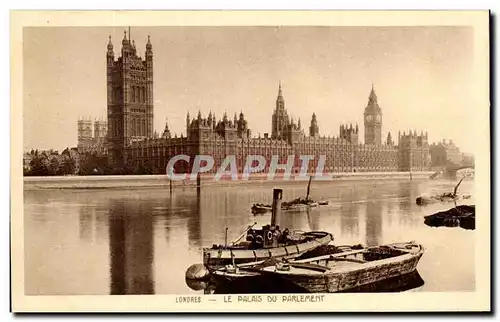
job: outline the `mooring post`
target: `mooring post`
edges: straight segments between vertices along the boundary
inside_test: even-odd
[[[171,195],[172,193],[172,181],[173,180],[169,179],[169,189]]]
[[[280,222],[281,214],[281,209],[282,193],[282,189],[273,189],[273,199],[272,210],[271,227],[279,226]]]
[[[199,173],[197,175],[197,193],[199,194],[201,190],[201,177]]]

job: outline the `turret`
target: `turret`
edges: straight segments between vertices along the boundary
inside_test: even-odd
[[[149,34],[148,36],[148,40],[147,40],[145,56],[147,61],[152,61],[153,55],[152,46]]]
[[[392,146],[393,144],[391,133],[389,131],[386,142],[387,145]]]
[[[169,119],[165,118],[165,126],[162,136],[162,138],[167,139],[171,138],[171,134],[168,126],[168,120]]]
[[[319,128],[317,122],[316,114],[314,113],[313,112],[311,122],[309,130],[310,133],[309,133],[311,137],[318,137],[319,135]]]
[[[212,118],[212,113],[210,109],[208,117],[208,125],[211,126],[212,126],[213,119]]]
[[[237,133],[238,137],[245,140],[249,138],[250,138],[250,132],[248,128],[248,124],[246,120],[244,119],[244,115],[242,111],[241,111],[239,115],[239,119],[236,124],[237,126]]]
[[[111,36],[109,36],[109,39],[107,47],[107,53],[108,63],[111,59],[112,62],[114,59],[114,51],[113,49],[114,47],[111,40]]]

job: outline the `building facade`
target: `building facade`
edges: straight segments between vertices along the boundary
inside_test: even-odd
[[[78,133],[78,138],[77,149],[80,154],[86,153],[103,154],[107,154],[107,122],[103,120],[93,120],[89,118],[80,118],[77,123]]]
[[[331,172],[424,171],[430,169],[429,147],[426,134],[417,135],[415,130],[398,134],[398,145],[394,144],[390,132],[386,140],[382,143],[382,112],[373,85],[364,112],[365,140],[364,144],[359,141],[359,125],[340,125],[338,137],[321,136],[317,116],[313,112],[308,128],[303,128],[300,119],[296,122],[290,117],[286,108],[281,83],[279,84],[275,107],[271,117],[271,133],[256,137],[252,137],[249,125],[242,112],[231,120],[226,113],[219,121],[211,111],[207,116],[202,116],[201,110],[194,118],[187,112],[186,123],[186,135],[171,135],[167,121],[162,136],[155,135],[153,131],[153,55],[151,42],[148,36],[144,61],[137,55],[135,44],[125,33],[122,43],[121,56],[115,61],[113,47],[110,38],[107,49],[108,131],[107,135],[109,160],[114,167],[146,167],[153,173],[165,174],[168,161],[176,155],[186,155],[190,157],[190,162],[178,161],[175,165],[175,172],[189,172],[197,155],[211,155],[214,159],[214,165],[210,172],[215,173],[219,169],[227,156],[234,156],[239,172],[243,172],[248,154],[263,156],[266,161],[263,171],[269,170],[273,157],[281,164],[287,163],[292,155],[293,162],[289,166],[294,173],[298,173],[302,167],[301,154],[313,157],[309,164],[308,172],[315,172],[321,155],[325,157],[324,171]]]
[[[230,120],[225,113],[220,121],[210,112],[206,118],[199,112],[196,118],[191,118],[188,112],[186,123],[187,136],[171,137],[167,124],[162,138],[132,142],[125,153],[130,156],[131,166],[142,166],[150,168],[154,173],[165,173],[167,163],[173,156],[182,154],[190,156],[190,164],[180,160],[175,166],[176,172],[189,172],[193,164],[196,155],[211,155],[214,159],[214,165],[208,173],[215,173],[228,155],[234,155],[239,173],[244,172],[247,155],[261,155],[267,160],[263,172],[268,171],[273,157],[277,157],[280,164],[286,164],[289,156],[293,156],[292,173],[298,173],[302,167],[301,155],[308,155],[315,158],[309,162],[308,172],[315,172],[321,156],[325,156],[324,171],[332,173],[349,172],[371,172],[424,171],[429,170],[430,163],[429,148],[426,134],[417,135],[415,130],[398,134],[399,145],[395,145],[389,132],[385,142],[378,144],[380,137],[380,130],[376,128],[382,121],[377,119],[369,125],[375,128],[373,138],[370,144],[362,144],[359,140],[359,127],[351,125],[340,125],[338,137],[321,136],[316,115],[312,115],[307,135],[299,120],[296,124],[284,107],[282,90],[278,89],[278,103],[272,118],[272,132],[270,136],[266,133],[262,136],[253,137],[243,113]],[[373,89],[370,97],[376,97]],[[381,111],[376,111],[377,115],[381,115]]]
[[[430,146],[431,162],[431,166],[437,168],[442,168],[446,167],[450,165],[455,165],[457,166],[463,164],[463,156],[458,147],[451,140],[447,141],[443,140],[443,141],[438,143],[434,143]]]
[[[131,142],[153,138],[153,56],[152,45],[148,36],[145,53],[145,60],[138,56],[134,40],[130,40],[130,31],[128,39],[126,31],[122,40],[121,57],[115,60],[113,46],[110,36],[107,48],[107,99],[108,121],[108,152],[110,164],[117,168],[122,168],[128,163],[127,156],[124,152]]]

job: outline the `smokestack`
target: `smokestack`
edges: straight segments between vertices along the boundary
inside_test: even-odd
[[[273,197],[272,212],[271,223],[271,227],[279,226],[280,225],[281,211],[282,193],[282,189],[273,189]]]

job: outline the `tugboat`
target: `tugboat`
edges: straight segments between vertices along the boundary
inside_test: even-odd
[[[301,232],[290,231],[288,228],[282,230],[279,225],[282,207],[282,189],[273,189],[273,196],[272,216],[270,225],[266,225],[259,229],[253,229],[254,225],[248,227],[246,231],[237,239],[228,245],[214,245],[210,248],[203,248],[203,264],[210,268],[217,268],[222,266],[261,261],[271,258],[293,258],[298,256],[321,245],[325,245],[333,241],[333,236],[329,233],[321,231]],[[245,241],[239,241],[245,237]]]

